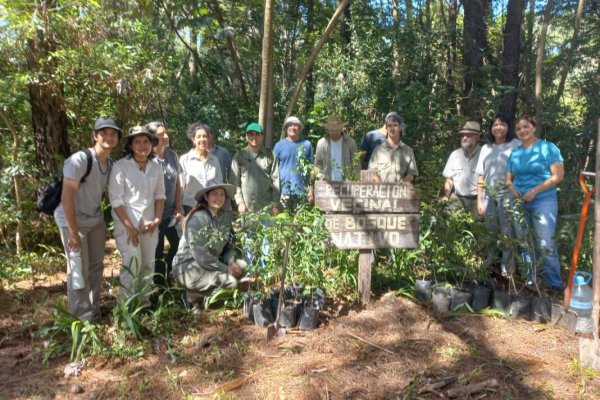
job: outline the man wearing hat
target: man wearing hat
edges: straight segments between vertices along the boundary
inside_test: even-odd
[[[412,182],[418,173],[415,157],[412,148],[401,141],[401,137],[404,129],[404,120],[397,112],[391,112],[387,114],[385,121],[387,134],[384,142],[375,148],[369,162],[369,169],[375,173],[374,177],[376,181],[389,182]]]
[[[302,138],[301,134],[303,129],[303,124],[296,116],[291,116],[286,119],[282,129],[286,137],[277,142],[274,148],[274,153],[278,164],[280,181],[281,195],[281,201],[287,207],[293,208],[298,204],[307,200],[313,202],[313,193],[309,186],[310,180],[309,174],[300,170],[298,163],[298,157],[303,158],[309,165],[314,162],[312,146],[308,140]]]
[[[452,152],[447,162],[442,175],[446,178],[444,186],[444,200],[453,202],[453,207],[461,206],[470,211],[477,217],[477,184],[478,174],[475,172],[481,148],[478,143],[481,133],[480,124],[475,121],[467,121],[459,132],[461,139],[461,147]]]
[[[61,203],[54,212],[54,216],[68,260],[73,256],[80,255],[85,288],[74,290],[69,261],[67,264],[67,288],[69,312],[80,319],[89,321],[99,316],[100,287],[103,274],[103,265],[106,237],[106,229],[101,204],[103,193],[108,183],[112,162],[109,154],[118,145],[122,131],[113,118],[100,118],[96,120],[92,137],[93,146],[85,151],[79,151],[65,160],[63,168],[63,185]],[[91,167],[86,178],[82,181],[86,173],[89,161],[91,161]]]
[[[255,122],[248,125],[245,131],[247,146],[235,153],[232,161],[230,179],[230,183],[236,186],[235,200],[238,210],[242,214],[249,211],[254,213],[262,211],[266,208],[275,216],[279,211],[280,192],[279,185],[279,172],[278,165],[272,152],[263,147],[264,136],[262,126]]]
[[[155,269],[155,253],[158,241],[158,228],[162,217],[165,199],[164,173],[162,167],[157,163],[152,161],[154,145],[158,144],[158,139],[143,126],[135,126],[130,129],[125,142],[126,156],[115,162],[114,170],[109,179],[109,196],[115,228],[113,234],[122,259],[122,266],[120,274],[120,297],[126,299],[138,294],[140,302],[145,306],[150,306],[151,283]]]
[[[353,138],[343,134],[342,129],[347,125],[337,114],[329,117],[324,126],[327,131],[326,135],[318,141],[315,153],[315,166],[318,172],[318,178],[333,181],[341,181],[348,177],[344,177],[344,168],[346,168],[346,173],[352,172],[350,178],[357,178],[360,171],[360,165],[357,163],[353,165],[354,154],[357,152],[357,146]],[[350,167],[351,171],[347,171]]]

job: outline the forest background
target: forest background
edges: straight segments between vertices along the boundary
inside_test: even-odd
[[[93,121],[100,116],[114,116],[125,127],[164,119],[169,129],[173,148],[181,155],[191,146],[185,135],[186,126],[193,121],[204,121],[218,130],[221,143],[232,151],[243,146],[245,124],[258,120],[266,126],[268,147],[278,140],[285,115],[295,114],[306,122],[305,134],[313,143],[325,133],[321,125],[329,114],[339,113],[349,124],[345,131],[360,142],[365,132],[380,127],[387,111],[399,111],[407,120],[403,140],[415,150],[420,172],[419,186],[425,211],[440,195],[443,184],[441,172],[449,153],[460,144],[455,132],[467,118],[480,120],[486,130],[493,115],[501,109],[514,115],[529,113],[541,120],[539,135],[557,144],[565,160],[565,181],[560,188],[562,264],[567,265],[583,196],[576,181],[580,170],[593,170],[600,103],[600,3],[592,0],[421,0],[291,1],[89,0],[0,0],[0,210],[0,280],[3,285],[43,267],[47,253],[61,253],[55,225],[35,212],[35,197],[43,181],[57,174],[66,156],[89,144]],[[581,262],[591,266],[591,231],[587,230]],[[448,253],[453,251],[454,238],[445,237]],[[422,237],[422,246],[432,245]]]

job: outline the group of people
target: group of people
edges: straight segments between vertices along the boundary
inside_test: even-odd
[[[287,117],[282,128],[283,137],[271,150],[265,149],[263,127],[254,121],[245,128],[246,146],[232,155],[216,143],[216,133],[206,124],[192,123],[186,132],[193,148],[179,157],[169,146],[169,133],[164,123],[158,121],[130,128],[124,140],[124,156],[113,163],[109,155],[125,135],[114,119],[102,117],[96,121],[92,135],[92,168],[86,179],[87,155],[83,150],[65,160],[63,171],[64,181],[61,202],[54,215],[67,256],[71,250],[80,250],[85,287],[74,290],[69,265],[67,271],[69,312],[87,321],[98,317],[106,231],[101,202],[106,186],[114,220],[114,238],[122,259],[120,296],[126,300],[138,295],[142,305],[149,306],[152,283],[164,288],[170,284],[170,277],[186,290],[184,300],[188,306],[196,297],[210,294],[219,289],[236,287],[245,269],[233,242],[232,205],[241,214],[250,212],[276,215],[284,208],[293,208],[300,202],[313,202],[314,192],[310,171],[314,168],[318,180],[341,181],[356,177],[361,168],[371,170],[376,182],[412,182],[419,174],[413,150],[400,140],[406,124],[397,112],[389,112],[383,127],[365,134],[359,153],[355,140],[343,132],[346,123],[337,115],[330,116],[324,126],[328,133],[318,141],[314,153],[311,143],[301,135],[305,126],[296,116]],[[563,175],[562,157],[555,145],[535,137],[535,119],[525,116],[518,119],[516,129],[519,140],[515,139],[511,118],[499,113],[492,122],[487,143],[482,149],[477,143],[482,131],[478,122],[468,121],[461,131],[461,148],[452,153],[444,170],[446,198],[485,218],[486,225],[505,234],[523,234],[522,229],[508,225],[508,203],[514,199],[522,200],[531,225],[536,230],[539,245],[534,253],[523,250],[533,268],[537,259],[543,260],[548,285],[554,289],[562,286],[554,238],[557,210],[556,187]],[[501,267],[510,272],[512,256],[505,248]],[[164,246],[165,238],[170,244],[166,255]]]
[[[556,187],[564,178],[563,159],[559,149],[553,143],[536,137],[537,123],[533,117],[526,115],[518,117],[515,124],[509,115],[499,112],[491,121],[487,137],[487,142],[483,147],[478,144],[481,133],[480,124],[475,121],[467,121],[459,132],[462,146],[451,154],[444,169],[444,199],[450,202],[452,207],[462,207],[471,212],[479,219],[483,219],[485,225],[491,231],[508,238],[516,238],[520,246],[522,260],[525,266],[524,277],[528,285],[536,285],[543,280],[547,288],[561,294],[563,285],[555,236],[558,212],[557,191]],[[489,264],[499,264],[502,275],[509,277],[515,270],[515,256],[512,245],[493,246],[489,247],[487,259]],[[537,275],[540,263],[543,267],[543,276]]]

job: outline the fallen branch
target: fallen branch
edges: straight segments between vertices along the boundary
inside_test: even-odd
[[[213,392],[215,394],[221,392],[228,392],[236,389],[242,386],[249,380],[259,373],[265,371],[258,371],[240,378],[238,378],[218,386]]]
[[[378,345],[360,337],[351,333],[347,332],[346,333],[346,334],[352,337],[369,345],[386,352],[395,355],[397,355],[398,354],[394,352],[384,348]]]
[[[437,390],[443,388],[448,385],[458,380],[459,375],[454,375],[439,380],[428,383],[417,392],[418,395],[430,392],[438,394]]]
[[[474,384],[446,390],[446,395],[451,398],[456,398],[458,397],[463,398],[467,395],[487,390],[493,388],[497,388],[499,385],[498,381],[494,378],[493,378]]]

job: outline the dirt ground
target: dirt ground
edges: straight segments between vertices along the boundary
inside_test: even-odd
[[[388,293],[376,299],[363,310],[340,304],[331,304],[316,330],[308,332],[291,330],[283,337],[266,342],[266,329],[254,326],[237,310],[222,312],[212,311],[186,315],[168,341],[155,340],[147,345],[147,355],[136,361],[97,357],[87,360],[80,376],[65,379],[63,370],[69,362],[68,356],[53,360],[46,365],[41,362],[44,343],[34,335],[41,325],[49,322],[52,304],[60,297],[65,297],[64,273],[47,278],[34,291],[26,282],[14,289],[0,293],[0,399],[351,399],[428,399],[449,398],[449,391],[456,390],[455,398],[489,399],[600,399],[600,373],[578,365],[578,337],[562,329],[529,321],[509,319],[491,315],[471,315],[442,319],[434,319],[430,306]],[[485,390],[470,394],[461,394],[460,389],[479,383]],[[447,379],[448,385],[436,388],[436,383]],[[116,276],[115,271],[107,268],[105,276]]]

